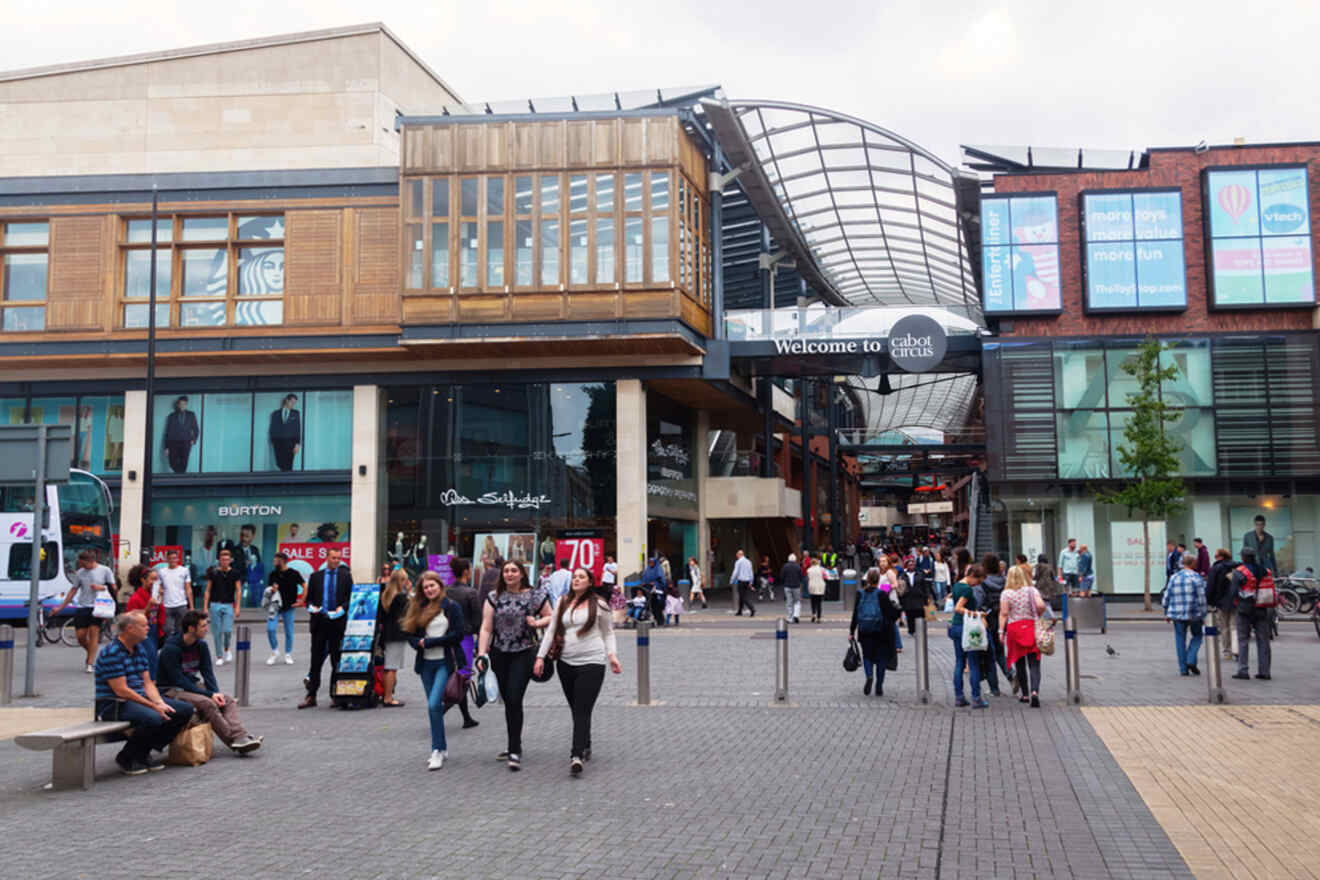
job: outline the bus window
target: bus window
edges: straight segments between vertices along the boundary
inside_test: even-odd
[[[8,580],[21,581],[31,581],[31,543],[10,545],[7,572]],[[43,545],[41,573],[41,580],[49,580],[55,578],[59,561],[59,548],[55,542],[48,542]]]

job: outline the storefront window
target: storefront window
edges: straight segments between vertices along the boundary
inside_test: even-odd
[[[305,393],[307,419],[305,428],[306,454],[304,467],[308,470],[337,470],[351,467],[353,411],[353,395],[351,389],[324,391],[310,391]]]
[[[196,473],[200,471],[201,459],[200,452],[203,394],[182,394],[157,395],[154,403],[153,422],[157,436],[153,453],[154,473]]]
[[[1202,339],[1175,343],[1174,347],[1161,353],[1161,368],[1175,368],[1176,374],[1173,378],[1162,383],[1161,394],[1166,403],[1177,406],[1213,406],[1213,382],[1209,341]]]
[[[1066,409],[1103,407],[1105,403],[1105,389],[1100,380],[1104,373],[1104,352],[1098,348],[1088,348],[1076,349],[1055,347],[1054,358],[1055,401],[1057,407]]]
[[[1079,411],[1058,413],[1057,432],[1059,477],[1067,479],[1109,478],[1109,447],[1105,412]]]

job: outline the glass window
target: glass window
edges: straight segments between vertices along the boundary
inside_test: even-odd
[[[40,331],[45,329],[45,307],[12,307],[4,310],[3,331],[19,332]]]
[[[1074,349],[1055,347],[1054,357],[1055,405],[1060,408],[1101,408],[1105,406],[1104,353],[1100,348]]]
[[[478,198],[479,178],[469,177],[460,179],[460,214],[465,217],[475,217],[478,213]]]
[[[309,470],[341,470],[351,468],[352,431],[345,428],[353,423],[353,393],[351,389],[323,391],[310,391],[305,393],[307,418],[305,428],[306,447],[305,468]]]
[[[151,219],[128,220],[126,230],[126,241],[132,243],[151,243]],[[168,243],[172,241],[172,220],[168,218],[157,218],[157,244]]]
[[[478,284],[477,272],[478,268],[479,243],[477,235],[478,224],[474,222],[462,222],[460,226],[460,286],[465,289],[475,289]]]
[[[284,215],[239,215],[236,219],[236,240],[250,241],[255,240],[279,240],[284,238]]]
[[[431,178],[432,192],[432,217],[448,217],[450,213],[449,201],[450,183],[448,178]]]
[[[614,257],[614,219],[610,217],[598,217],[596,221],[596,272],[595,283],[600,284],[612,284],[615,280]]]
[[[124,269],[125,277],[124,298],[129,299],[149,299],[150,293],[151,250],[124,250]],[[166,301],[166,313],[168,316],[168,303],[171,287],[171,252],[169,248],[156,250],[156,299]]]
[[[488,287],[501,287],[505,285],[504,272],[504,230],[505,224],[501,221],[491,221],[486,224],[487,236],[487,250],[486,283]]]
[[[153,419],[154,429],[158,438],[153,454],[153,471],[157,473],[197,473],[200,469],[200,458],[199,445],[201,438],[200,428],[203,421],[202,394],[163,394],[155,396]]]
[[[294,471],[303,469],[302,458],[304,439],[304,414],[306,407],[301,393],[294,391],[265,392],[254,395],[254,429],[252,433],[252,471]]]
[[[651,260],[652,264],[651,279],[652,283],[663,283],[669,281],[669,224],[667,216],[653,216],[651,220],[652,233],[651,244]]]
[[[669,205],[669,172],[651,172],[651,212],[667,211]]]
[[[1057,413],[1058,466],[1060,479],[1103,479],[1109,477],[1109,447],[1106,414],[1101,412],[1079,410]]]
[[[284,290],[285,259],[283,246],[275,247],[246,247],[238,249],[238,296],[263,296],[282,295]]]
[[[1305,166],[1284,166],[1268,168],[1236,170],[1210,170],[1205,172],[1205,205],[1209,216],[1211,261],[1211,287],[1215,306],[1244,307],[1264,305],[1309,305],[1315,301],[1310,237],[1308,172]]]
[[[505,182],[502,177],[487,177],[486,182],[486,208],[488,217],[502,217],[504,213],[504,186]]]
[[[1136,348],[1106,349],[1106,381],[1109,406],[1117,408],[1129,406],[1128,395],[1139,393],[1140,389],[1135,377],[1123,370],[1122,365],[1139,354]]]
[[[283,300],[278,300],[239,301],[235,306],[234,324],[238,326],[258,326],[277,325],[283,323]]]
[[[423,180],[419,179],[415,179],[407,181],[408,217],[418,217],[422,216],[424,211],[423,190]]]
[[[1116,479],[1131,476],[1132,471],[1122,463],[1122,452],[1124,448],[1124,431],[1132,414],[1132,410],[1112,410],[1108,413],[1109,421],[1109,432],[1111,456],[1111,475]]]
[[[1177,343],[1175,348],[1164,351],[1161,355],[1161,368],[1173,367],[1176,371],[1174,378],[1162,383],[1161,395],[1164,401],[1175,406],[1213,406],[1213,377],[1211,367],[1210,347],[1208,340],[1192,340]]]
[[[188,217],[183,219],[182,241],[225,241],[228,237],[228,217]]]
[[[557,215],[560,211],[560,184],[559,177],[555,175],[541,175],[540,179],[541,185],[541,205],[540,210],[543,215]]]
[[[572,220],[569,227],[570,279],[570,284],[585,284],[587,280],[587,258],[588,248],[586,220]]]
[[[541,276],[540,283],[545,286],[551,286],[560,284],[560,237],[558,220],[541,220]]]
[[[405,228],[405,243],[408,267],[406,285],[410,289],[419,289],[423,287],[424,257],[424,248],[423,227],[421,223],[416,224],[407,224]]]
[[[123,327],[130,329],[138,329],[147,328],[149,324],[149,304],[125,304],[123,312]],[[156,327],[170,327],[170,304],[166,303],[156,303]]]
[[[587,185],[587,175],[570,175],[569,180],[569,213],[577,213],[586,212],[588,208]]]
[[[984,309],[988,313],[1039,312],[1061,310],[1057,210],[1056,195],[1041,196],[988,196],[982,199],[982,217]]]
[[[1182,444],[1179,455],[1181,467],[1180,473],[1185,476],[1214,476],[1216,472],[1216,436],[1214,410],[1207,408],[1194,408],[1181,411],[1179,419],[1166,427],[1168,433]]]
[[[448,287],[450,282],[449,277],[450,247],[448,222],[435,222],[431,224],[432,243],[431,262],[431,287],[436,288]]]
[[[122,470],[124,449],[124,395],[106,396],[85,396],[80,398],[75,455],[75,466],[99,474],[117,473]]]
[[[533,210],[534,193],[531,176],[520,176],[514,178],[514,210],[517,215],[530,215]]]
[[[9,302],[42,301],[46,300],[48,269],[48,255],[44,253],[13,253],[4,255],[4,272],[3,287],[5,300]]]
[[[624,210],[630,212],[643,211],[643,175],[639,172],[629,172],[624,175]]]
[[[45,222],[14,222],[5,225],[3,242],[5,247],[44,247],[48,245],[49,239],[49,224]]]
[[[533,261],[533,221],[529,219],[519,219],[515,225],[515,284],[521,286],[528,286],[532,285]]]
[[[253,395],[246,393],[220,393],[204,395],[201,452],[201,467],[203,472],[247,472],[251,466],[251,448]]]
[[[182,295],[186,297],[193,296],[225,296],[227,289],[228,271],[228,251],[223,248],[192,248],[183,250],[181,254],[182,280]]]
[[[625,281],[634,283],[643,281],[644,240],[643,235],[643,219],[639,217],[628,217],[625,221],[625,254],[626,268]]]
[[[1087,305],[1091,310],[1186,307],[1186,294],[1182,234],[1181,193],[1177,191],[1132,193],[1092,193],[1083,195],[1083,215],[1086,245]]]
[[[596,200],[595,211],[599,214],[612,214],[614,210],[615,175],[613,173],[596,175]]]
[[[224,326],[226,318],[226,304],[222,302],[184,303],[180,305],[180,326],[189,327]]]

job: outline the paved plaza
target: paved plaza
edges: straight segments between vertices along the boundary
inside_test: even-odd
[[[178,871],[181,840],[205,840],[188,865],[192,876],[659,878],[698,877],[1311,877],[1320,861],[1306,829],[1317,774],[1305,758],[1320,717],[1309,669],[1320,656],[1320,641],[1309,623],[1287,623],[1275,645],[1274,681],[1227,681],[1228,706],[1207,707],[1205,679],[1178,676],[1168,629],[1161,624],[1113,622],[1107,635],[1081,634],[1082,709],[1064,702],[1062,649],[1044,664],[1043,709],[1031,710],[1004,695],[985,712],[954,708],[949,678],[953,650],[941,624],[931,627],[932,703],[917,701],[910,639],[880,698],[861,695],[862,674],[841,671],[847,633],[842,616],[791,628],[790,706],[774,707],[774,618],[738,619],[712,607],[654,635],[651,645],[653,707],[636,707],[635,636],[620,633],[624,675],[608,678],[594,721],[593,759],[580,779],[568,776],[569,717],[557,683],[530,686],[522,772],[514,775],[492,760],[505,741],[500,707],[477,709],[480,727],[462,731],[455,712],[448,727],[450,760],[440,772],[426,773],[427,721],[416,675],[400,673],[402,710],[295,710],[306,663],[305,625],[298,628],[297,665],[266,667],[265,633],[256,625],[247,726],[267,739],[254,757],[238,759],[219,746],[210,764],[128,779],[115,772],[113,745],[98,749],[98,783],[91,792],[48,792],[49,757],[0,740],[0,829],[32,845],[11,848],[6,877],[112,877],[170,876]],[[76,649],[43,646],[38,655],[40,697],[0,711],[0,736],[9,737],[49,713],[58,725],[88,702],[91,686]],[[76,814],[100,819],[76,822],[77,846],[59,844]],[[223,667],[220,682],[232,687],[232,667]],[[22,655],[14,679],[21,690]]]

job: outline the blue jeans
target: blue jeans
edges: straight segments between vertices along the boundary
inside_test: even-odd
[[[152,749],[164,749],[170,744],[178,732],[186,726],[195,712],[189,703],[165,697],[164,702],[175,711],[168,720],[164,719],[154,710],[135,702],[112,700],[99,700],[96,707],[97,717],[102,720],[121,720],[130,722],[132,726],[120,755],[125,760],[145,761]]]
[[[231,643],[234,620],[234,609],[231,603],[216,603],[212,602],[209,611],[210,624],[215,645],[216,658],[222,658]]]
[[[1187,674],[1189,666],[1196,665],[1202,640],[1203,624],[1201,620],[1173,620],[1175,644],[1180,673]],[[1190,645],[1187,638],[1189,628],[1191,636]]]
[[[974,655],[980,652],[972,652],[971,656],[964,652],[961,643],[963,629],[961,625],[951,625],[948,629],[948,636],[953,642],[955,657],[953,682],[956,701],[965,701],[963,685],[963,669],[967,668],[974,702],[981,701],[981,666],[979,657]]]
[[[946,582],[940,581],[935,581],[933,587],[935,603],[938,608],[941,605],[947,588]]]
[[[442,659],[424,660],[420,673],[424,690],[427,695],[427,705],[430,724],[432,750],[447,750],[444,726],[444,689],[450,674],[446,661]]]
[[[154,681],[158,678],[158,659],[159,645],[157,644],[156,625],[153,619],[150,628],[150,632],[146,639],[141,643],[148,659],[150,675]]]
[[[897,621],[894,622],[894,630],[895,646],[896,650],[902,650],[902,643],[900,629]]]
[[[278,651],[278,640],[277,635],[279,622],[283,621],[285,654],[291,654],[293,639],[294,617],[294,609],[281,610],[275,618],[267,618],[266,627],[269,644],[272,651]]]

